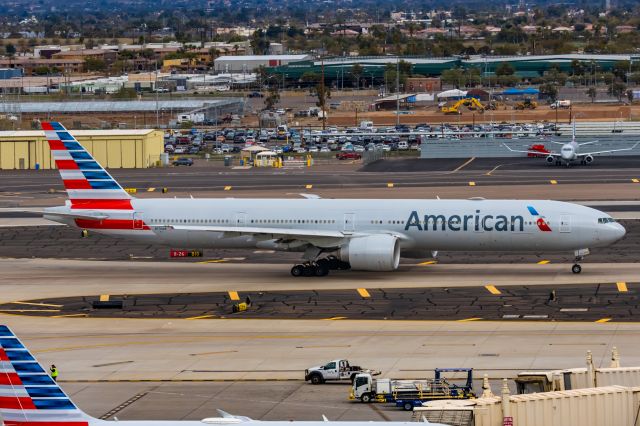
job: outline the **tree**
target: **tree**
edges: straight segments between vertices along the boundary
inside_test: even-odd
[[[5,51],[8,56],[13,57],[16,53],[16,48],[13,44],[9,43],[5,46]]]
[[[271,84],[269,88],[267,95],[264,99],[265,109],[270,110],[280,101],[280,95],[277,84]]]
[[[364,71],[364,67],[357,63],[353,65],[351,69],[351,73],[354,78],[356,84],[356,88],[359,89],[360,87],[359,82],[362,75]]]
[[[327,111],[326,110],[326,100],[331,98],[330,88],[325,84],[321,80],[316,87],[316,93],[318,101],[316,102],[316,106],[320,107],[323,112]]]
[[[104,60],[91,58],[87,58],[86,60],[85,58],[85,65],[86,71],[92,72],[95,71],[103,71],[106,69],[106,65]]]
[[[558,94],[558,90],[556,85],[548,83],[546,83],[539,86],[540,93],[544,96],[548,98],[552,101],[556,101]]]
[[[465,84],[465,78],[462,70],[458,68],[454,68],[452,69],[444,70],[441,75],[441,82],[453,86],[457,89]]]
[[[594,103],[597,96],[597,89],[594,87],[589,87],[586,92],[587,95],[591,98],[591,102]]]
[[[624,96],[627,89],[626,85],[620,81],[613,81],[608,87],[607,91],[609,95],[616,97],[620,102],[622,101],[622,97]]]
[[[509,75],[513,75],[515,74],[515,70],[513,66],[509,63],[505,62],[501,62],[496,68],[495,73],[498,76]]]

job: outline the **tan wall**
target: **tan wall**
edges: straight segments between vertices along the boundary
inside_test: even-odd
[[[114,134],[107,131],[87,135],[77,134],[77,139],[94,157],[105,168],[145,168],[155,166],[158,162],[161,154],[164,150],[163,135],[162,131],[150,131],[145,134]],[[37,163],[44,169],[55,168],[47,142],[43,136],[36,136],[29,132],[25,136],[16,131],[9,136],[0,135],[0,169],[34,169]]]

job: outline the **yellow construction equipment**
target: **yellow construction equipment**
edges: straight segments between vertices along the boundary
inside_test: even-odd
[[[521,102],[518,102],[514,107],[514,109],[519,110],[523,110],[528,109],[532,110],[536,109],[538,105],[537,102],[533,101],[532,100],[528,98]]]
[[[451,106],[447,107],[446,105],[441,108],[441,112],[448,114],[461,114],[460,107],[465,106],[471,110],[476,110],[476,109],[480,112],[484,112],[485,108],[476,98],[464,98],[466,99],[461,99]]]

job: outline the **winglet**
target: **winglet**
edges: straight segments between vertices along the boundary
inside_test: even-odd
[[[301,196],[307,199],[321,199],[321,197],[319,195],[307,193],[300,193]]]

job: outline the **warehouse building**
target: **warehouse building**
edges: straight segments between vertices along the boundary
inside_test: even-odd
[[[214,60],[214,68],[217,73],[250,73],[261,66],[270,67],[277,67],[289,64],[291,62],[303,61],[311,59],[311,55],[251,55],[229,56],[221,56]]]
[[[160,155],[164,152],[163,131],[149,130],[84,130],[70,131],[77,139],[93,156],[100,164],[107,168],[146,168],[158,165],[160,160]],[[43,131],[2,131],[0,135],[0,169],[55,169],[55,164]]]

